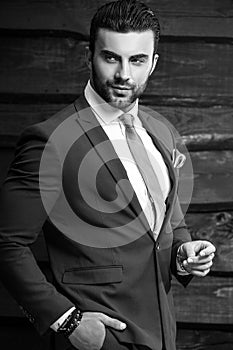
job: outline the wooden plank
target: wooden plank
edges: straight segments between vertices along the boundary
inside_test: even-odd
[[[181,136],[188,149],[193,151],[198,150],[210,150],[233,149],[233,109],[229,107],[218,106],[202,108],[194,107],[184,107],[174,106],[172,107],[151,105],[152,108],[162,114],[176,129]]]
[[[210,324],[207,330],[189,329],[181,329],[178,324],[177,341],[177,350],[233,350],[233,333],[229,331],[223,331],[225,330],[220,331],[216,329],[212,330]]]
[[[215,246],[217,250],[215,255],[214,262],[211,270],[215,273],[221,274],[228,273],[233,273],[233,211],[229,212],[200,213],[188,213],[185,218],[187,225],[193,239],[196,240],[208,240],[212,242]]]
[[[232,277],[227,278],[210,276],[204,279],[195,279],[187,290],[175,284],[175,297],[177,301],[178,322],[228,323],[232,322],[233,312],[233,281]],[[193,239],[206,239],[212,241],[215,245],[217,250],[212,271],[219,274],[228,272],[232,274],[233,264],[233,212],[226,212],[224,213],[205,213],[187,214],[186,219],[187,223],[192,235]],[[0,286],[0,316],[21,317],[21,313],[16,303],[2,286]],[[46,261],[47,257],[43,238],[41,235],[33,247],[33,251],[36,257],[40,261]],[[179,305],[183,305],[181,310]],[[200,305],[197,310],[196,305]],[[222,321],[221,317],[224,317]],[[215,307],[216,303],[217,309]]]
[[[204,151],[202,152],[192,152],[190,153],[193,165],[193,171],[185,165],[180,171],[180,175],[182,186],[180,186],[180,200],[183,205],[187,203],[186,196],[190,192],[189,188],[190,184],[190,179],[194,179],[194,185],[191,203],[190,210],[194,211],[201,210],[207,211],[228,210],[233,208],[233,191],[230,190],[230,184],[232,183],[233,175],[233,151]],[[0,150],[0,160],[3,159],[0,171],[0,184],[6,176],[7,170],[14,153],[8,150],[6,155],[4,149]]]
[[[21,132],[27,127],[42,121],[46,119],[65,107],[66,104],[45,104],[41,103],[33,104],[14,104],[0,104],[0,147],[9,148],[15,147],[15,144]]]
[[[229,273],[233,273],[233,211],[229,212],[200,213],[188,213],[185,218],[187,225],[193,239],[198,241],[198,239],[211,241],[215,246],[217,250],[215,255],[214,262],[213,266],[211,270],[215,273],[222,274]],[[40,235],[36,243],[32,247],[33,252],[38,261],[44,262],[48,260],[47,251],[46,251],[44,239],[42,235]]]
[[[23,93],[32,94],[80,94],[84,85],[87,80],[89,75],[85,59],[85,48],[88,42],[83,42],[70,38],[54,38],[50,37],[28,38],[0,38],[0,46],[5,54],[0,59],[0,72],[2,76],[0,83],[0,93],[10,93],[19,94]]]
[[[0,146],[3,145],[3,138],[10,140],[10,138],[16,140],[20,134],[25,128],[29,126],[45,120],[66,106],[66,104],[48,104],[39,103],[35,104],[0,104]],[[10,142],[8,146],[12,145]]]
[[[233,211],[227,212],[201,213],[188,213],[185,218],[187,225],[193,239],[194,240],[208,240],[212,242],[215,246],[217,250],[215,255],[214,262],[211,270],[215,273],[222,275],[229,273],[233,273]],[[36,242],[32,245],[32,249],[35,256],[38,261],[43,262],[48,261],[47,251],[45,247],[45,243],[42,234],[41,234]]]
[[[196,211],[197,210],[209,210],[207,211],[225,210],[233,208],[233,192],[230,188],[233,177],[233,164],[232,159],[233,155],[232,151],[205,151],[201,152],[191,152],[190,154],[193,165],[193,174],[192,173],[192,169],[185,164],[183,168],[180,169],[180,178],[182,186],[180,184],[180,190],[179,194],[181,203],[186,203],[186,194],[189,193],[190,179],[193,175],[194,183],[194,187],[193,190],[190,210]]]
[[[2,28],[43,30],[44,29],[51,30],[70,31],[88,36],[90,21],[96,10],[99,6],[107,2],[103,0],[99,1],[88,0],[88,1],[77,0],[64,1],[49,0],[41,1],[15,0],[10,2],[3,0],[1,3],[0,20]],[[174,0],[165,1],[161,0],[157,0],[156,3],[152,0],[143,1],[150,6],[154,11],[159,13],[162,34],[173,36],[197,36],[220,37],[233,37],[232,17],[233,11],[233,7],[230,0],[222,0],[220,4],[217,0],[208,0],[204,2],[200,0],[196,0],[195,3],[191,0],[183,0],[178,2]]]
[[[185,290],[177,281],[173,280],[173,291],[175,299],[175,305],[177,321],[187,323],[185,322],[198,323],[224,324],[228,325],[233,323],[233,278],[231,277],[226,278],[222,277],[217,277],[207,276],[204,278],[194,278],[188,287]],[[22,317],[21,311],[20,311],[16,302],[12,298],[0,283],[0,316],[5,317]]]
[[[175,302],[176,316],[178,322],[187,322],[203,324],[203,323],[210,324],[221,324],[232,325],[233,321],[233,277],[223,278],[225,277],[217,277],[207,276],[204,278],[194,278],[185,290],[177,281],[173,280],[173,290]]]
[[[147,98],[147,105],[162,114],[178,131],[189,150],[208,150],[233,149],[233,107],[228,107],[218,106],[202,108],[195,107],[163,106],[153,105],[153,96],[150,101]],[[67,103],[41,103],[37,102],[38,103],[20,104],[13,103],[9,104],[0,103],[0,147],[13,147],[18,136],[25,127],[47,119],[58,111],[63,109]]]
[[[30,94],[53,95],[68,94],[79,95],[88,78],[89,74],[86,64],[85,53],[87,42],[68,38],[56,38],[48,37],[30,38],[0,38],[0,44],[4,53],[0,58],[0,72],[1,76],[0,87],[0,94]],[[154,105],[161,95],[171,99],[184,99],[201,103],[211,101],[216,104],[227,103],[232,104],[233,84],[233,72],[231,68],[233,52],[233,46],[229,44],[219,44],[190,41],[188,42],[167,42],[161,43],[159,51],[160,55],[160,60],[146,91],[154,100]]]
[[[229,187],[233,178],[233,155],[232,151],[218,151],[212,152],[205,151],[201,152],[192,152],[190,153],[193,164],[193,169],[195,176],[195,182],[193,195],[193,199],[192,203],[208,203],[210,202],[215,203],[228,202],[226,201],[232,202],[233,191],[229,191]],[[211,199],[209,197],[211,190],[212,189],[214,193],[212,194]]]
[[[153,78],[148,86],[150,93],[154,95],[156,105],[156,96],[160,94],[174,98],[180,96],[188,98],[195,98],[197,102],[200,100],[206,100],[215,96],[218,105],[222,97],[228,97],[228,93],[232,89],[233,83],[233,74],[231,68],[230,69],[233,50],[232,46],[225,44],[220,44],[197,42],[190,41],[184,42],[169,42],[160,44],[159,51],[160,57],[157,68],[153,74]],[[219,53],[222,49],[222,55],[226,55],[224,61]],[[222,62],[226,67],[220,66]],[[211,55],[216,55],[216,59]]]

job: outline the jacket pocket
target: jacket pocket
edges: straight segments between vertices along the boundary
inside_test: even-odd
[[[109,266],[84,267],[67,269],[64,273],[61,281],[65,284],[86,284],[84,285],[93,284],[105,284],[118,283],[122,282],[123,274],[123,267],[120,265],[113,265]]]

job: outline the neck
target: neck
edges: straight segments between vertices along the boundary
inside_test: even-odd
[[[128,106],[124,108],[119,108],[125,113],[126,113],[130,111],[135,105],[136,101],[133,102],[133,103]]]

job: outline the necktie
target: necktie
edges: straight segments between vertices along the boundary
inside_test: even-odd
[[[125,127],[126,139],[131,153],[142,177],[146,186],[148,193],[148,197],[154,210],[155,220],[156,223],[154,229],[158,233],[159,229],[161,228],[165,213],[166,208],[163,197],[162,191],[156,174],[153,168],[144,145],[140,137],[136,131],[133,123],[134,117],[129,114],[124,114],[119,117]]]

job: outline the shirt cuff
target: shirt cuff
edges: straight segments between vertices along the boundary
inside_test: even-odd
[[[63,323],[66,319],[72,312],[75,308],[75,307],[70,308],[67,312],[66,312],[57,320],[49,327],[56,332],[57,332],[58,329]]]

